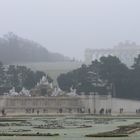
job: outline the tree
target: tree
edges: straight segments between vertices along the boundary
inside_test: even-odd
[[[40,71],[35,72],[28,68],[24,66],[19,66],[11,65],[4,67],[2,63],[0,61],[0,94],[4,94],[2,93],[7,92],[13,87],[15,87],[15,89],[17,92],[22,91],[20,90],[24,87],[30,90],[32,88],[38,83],[43,76],[47,76],[46,75],[44,72]],[[51,77],[49,77],[49,80],[52,81]]]
[[[3,86],[5,78],[4,67],[2,62],[0,62],[0,85]]]
[[[134,65],[133,63],[132,68],[136,70],[140,70],[140,55],[139,53],[138,57],[134,58]]]
[[[59,87],[63,90],[69,92],[70,90],[70,88],[75,88],[78,94],[81,94],[81,92],[85,92],[83,93],[88,94],[91,92],[101,92],[104,90],[101,91],[101,85],[102,83],[100,79],[98,73],[99,75],[98,67],[94,67],[96,66],[98,66],[94,64],[98,62],[93,62],[92,65],[88,66],[84,65],[81,66],[81,68],[79,68],[70,72],[69,72],[66,74],[62,74],[58,77],[57,81],[58,80]]]
[[[110,90],[111,86],[115,89],[117,98],[118,97],[125,97],[125,95],[123,92],[125,91],[124,84],[125,86],[124,82],[128,76],[129,70],[126,65],[121,62],[117,57],[113,56],[110,56],[106,57],[101,57],[99,61],[97,60],[93,61],[91,65],[87,66],[86,65],[82,65],[81,68],[77,69],[66,74],[63,74],[58,77],[58,83],[61,89],[65,91],[69,91],[67,90],[71,88],[69,87],[73,87],[77,89],[77,93],[79,94],[82,92],[86,93],[84,94],[88,94],[91,92],[97,92],[100,94],[108,94],[109,91],[107,90]]]
[[[11,63],[28,62],[35,62],[56,61],[66,61],[70,59],[64,56],[60,54],[54,53],[49,52],[47,49],[38,43],[34,42],[34,41],[22,38],[18,36],[13,33],[9,32],[11,33],[5,34],[3,38],[0,38],[0,60],[7,64]]]
[[[19,83],[18,73],[16,67],[14,65],[10,65],[8,68],[7,74],[8,76],[9,81],[8,79],[9,82],[10,83],[8,83],[10,87],[16,87],[14,88],[18,87]]]
[[[129,78],[128,82],[129,80],[129,84],[130,90],[128,91],[132,93],[130,94],[133,94],[132,98],[139,99],[140,99],[140,92],[139,94],[140,90],[140,53],[134,60],[134,64],[132,66],[132,70],[131,68],[130,72],[131,70]]]
[[[0,62],[0,95],[4,93],[6,89],[5,90],[6,82],[7,82],[6,79],[5,71],[4,66],[2,62]]]
[[[113,91],[114,92],[113,95],[119,97],[125,97],[126,92],[125,89],[127,88],[123,88],[127,85],[123,82],[125,81],[126,81],[126,80],[129,75],[129,71],[128,67],[124,64],[115,56],[110,56],[106,57],[101,57],[100,60],[101,65],[100,66],[100,71],[99,75],[100,74],[102,79],[106,80],[112,85]]]
[[[70,88],[72,87],[74,83],[73,84],[74,79],[73,74],[70,72],[66,74],[61,74],[57,79],[58,83],[60,88],[65,91],[70,92]]]

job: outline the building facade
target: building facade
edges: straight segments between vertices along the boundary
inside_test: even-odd
[[[138,56],[139,53],[140,55],[140,46],[136,45],[134,42],[130,43],[131,42],[127,41],[124,43],[120,42],[117,46],[114,46],[114,48],[104,49],[86,49],[85,52],[85,62],[86,64],[90,64],[93,60],[97,59],[97,60],[101,58],[99,57],[111,55],[113,56],[116,56],[124,63],[129,66],[131,66],[133,64],[134,60],[134,58]]]

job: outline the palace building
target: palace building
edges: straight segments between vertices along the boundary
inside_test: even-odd
[[[113,46],[115,47],[111,49],[112,48],[106,49],[86,49],[85,52],[85,62],[86,64],[90,64],[92,61],[93,60],[97,59],[97,60],[101,58],[99,57],[111,55],[113,56],[116,56],[124,63],[129,66],[131,66],[133,64],[134,60],[134,58],[138,56],[139,53],[140,55],[140,46],[136,45],[136,43],[135,42],[129,43],[131,42],[127,41],[124,43],[120,42],[117,46]]]

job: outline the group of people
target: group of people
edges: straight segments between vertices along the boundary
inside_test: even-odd
[[[113,111],[111,109],[107,109],[101,108],[99,112],[100,115],[106,114],[107,115],[111,115],[111,111]]]
[[[2,108],[1,113],[3,117],[7,115],[6,114],[5,109],[3,109]]]
[[[140,114],[140,109],[136,109],[136,114]]]

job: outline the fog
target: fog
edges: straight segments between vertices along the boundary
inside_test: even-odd
[[[30,39],[36,41],[45,46],[48,50],[61,53],[67,56],[74,57],[78,59],[83,59],[84,52],[85,48],[108,48],[112,47],[118,43],[118,42],[127,40],[134,41],[138,44],[140,44],[139,35],[140,37],[140,27],[139,29],[140,21],[139,17],[140,13],[140,7],[139,9],[140,1],[138,0],[76,0],[21,0],[0,0],[0,36],[10,31],[22,37]]]

